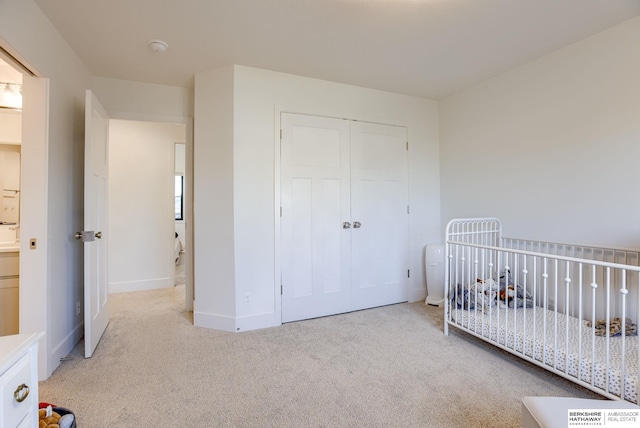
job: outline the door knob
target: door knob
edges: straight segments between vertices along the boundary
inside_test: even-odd
[[[361,227],[361,223],[357,221],[356,220],[353,224],[353,228],[359,228]]]
[[[343,222],[343,229],[347,229],[351,228],[351,223],[349,222]]]

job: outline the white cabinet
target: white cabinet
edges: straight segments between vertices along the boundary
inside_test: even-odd
[[[0,336],[15,334],[19,332],[19,252],[0,252]]]
[[[33,333],[0,337],[0,428],[31,427],[38,427],[38,380],[37,367],[38,341],[44,333]]]

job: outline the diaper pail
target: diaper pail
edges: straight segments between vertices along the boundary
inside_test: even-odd
[[[444,244],[431,244],[426,246],[425,257],[425,262],[427,289],[427,293],[426,304],[440,306],[444,303],[445,277],[445,248]]]

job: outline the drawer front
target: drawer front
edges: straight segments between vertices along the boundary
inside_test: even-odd
[[[34,378],[31,369],[31,361],[30,356],[28,353],[0,377],[0,413],[5,427],[16,427],[29,415],[37,398],[33,395],[37,395],[37,379]],[[27,388],[32,388],[35,384],[34,393],[26,394]],[[24,400],[20,402],[15,397],[16,392]],[[26,387],[21,388],[22,385],[26,385]]]
[[[17,277],[7,278],[0,276],[0,289],[8,289],[19,288],[19,278]]]
[[[7,276],[19,276],[19,257],[17,253],[0,253],[0,277]]]
[[[0,287],[0,336],[17,334],[19,331],[19,290],[17,287],[9,288],[4,288]]]
[[[38,425],[37,421],[34,425],[33,419],[34,421],[34,417],[32,415],[28,414],[22,421],[18,427],[16,428],[31,428],[35,426],[39,426]]]

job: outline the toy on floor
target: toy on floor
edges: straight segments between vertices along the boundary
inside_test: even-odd
[[[75,416],[70,412],[67,413],[66,409],[59,408],[47,403],[40,403],[39,416],[39,428],[71,428],[76,426],[75,421]],[[65,414],[58,413],[58,411],[64,412]]]

